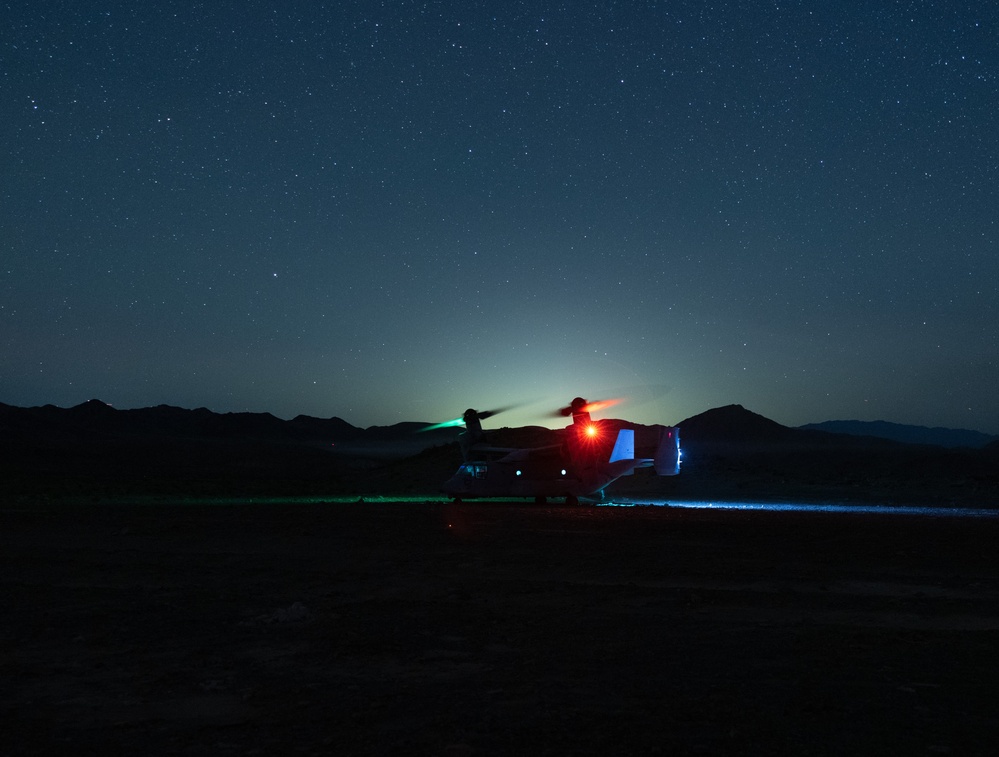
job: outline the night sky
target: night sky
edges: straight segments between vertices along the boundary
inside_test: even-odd
[[[52,2],[4,3],[0,43],[0,403],[68,407],[97,397],[121,409],[157,405],[341,418],[359,426],[452,418],[466,409],[522,404],[495,425],[560,424],[544,414],[576,397],[630,399],[606,415],[668,424],[734,402],[788,426],[841,418],[999,431],[999,10],[992,2],[703,2],[485,2]]]

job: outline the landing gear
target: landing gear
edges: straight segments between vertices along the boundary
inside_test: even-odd
[[[547,498],[544,496],[536,496],[534,500],[536,505],[537,504],[539,505],[543,505],[547,504]]]
[[[574,495],[570,494],[565,497],[565,502],[566,506],[574,507],[579,504],[578,498]]]

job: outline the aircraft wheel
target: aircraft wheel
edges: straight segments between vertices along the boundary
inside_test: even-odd
[[[458,505],[464,504],[461,497],[453,497],[452,499],[452,503]]]
[[[579,504],[578,499],[575,495],[567,495],[565,499],[565,504],[568,506],[576,506]]]
[[[536,504],[542,505],[547,504],[547,498],[543,496],[537,496],[534,500]]]

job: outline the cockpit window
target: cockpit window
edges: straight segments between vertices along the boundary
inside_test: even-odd
[[[486,477],[487,470],[487,466],[483,464],[466,464],[461,467],[461,474],[472,478],[483,479]]]

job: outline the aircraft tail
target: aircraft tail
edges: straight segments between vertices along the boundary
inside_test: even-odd
[[[634,449],[634,430],[623,428],[619,430],[615,444],[608,462],[613,463],[622,460],[631,460],[635,458]]]
[[[658,476],[664,476],[679,475],[681,455],[679,443],[679,427],[667,427],[662,430],[655,456],[652,460],[646,458],[642,459],[636,467],[653,466]],[[624,461],[635,461],[634,429],[619,429],[616,442],[608,462],[612,464]]]
[[[679,427],[665,427],[662,432],[654,461],[654,465],[657,475],[664,476],[678,475],[680,471],[681,456]]]

